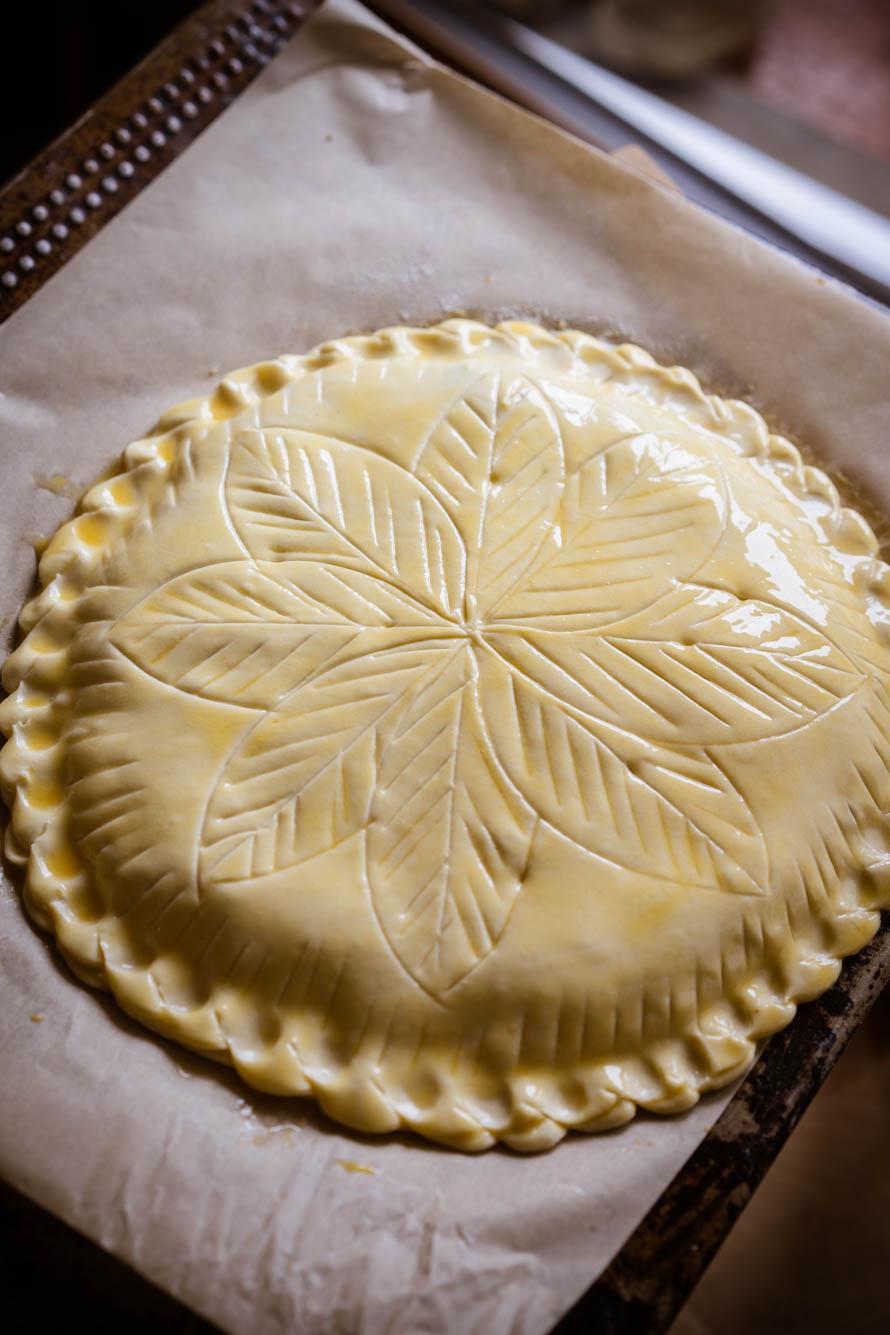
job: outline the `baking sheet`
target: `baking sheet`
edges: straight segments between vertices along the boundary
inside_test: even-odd
[[[866,1017],[729,1236],[670,1330],[670,1335],[834,1335],[883,1335],[890,1327],[890,1293],[886,1282],[890,1257],[890,1176],[885,1167],[890,1160],[890,994],[887,990]]]
[[[216,373],[343,333],[464,312],[489,319],[523,315],[640,341],[665,360],[689,364],[716,390],[751,397],[780,426],[841,468],[890,512],[890,464],[886,459],[890,321],[834,284],[695,209],[677,196],[440,69],[349,0],[328,3],[247,93],[0,330],[0,437],[5,578],[0,595],[5,641],[35,572],[31,541],[67,516],[72,483],[85,483],[172,403],[210,389]],[[406,1139],[364,1140],[343,1134],[308,1106],[255,1096],[230,1074],[139,1031],[105,999],[74,984],[47,941],[25,922],[13,887],[5,880],[0,895],[0,1173],[231,1332],[542,1332],[602,1269],[717,1116],[728,1094],[674,1120],[642,1118],[608,1137],[571,1137],[548,1155],[526,1160],[501,1150],[470,1159]]]

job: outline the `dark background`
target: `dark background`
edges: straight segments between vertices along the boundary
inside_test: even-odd
[[[19,0],[0,0],[0,50],[4,55],[0,94],[0,185],[15,174],[163,39],[176,25],[199,7],[199,0],[148,0],[148,4],[122,0],[49,0],[38,7]]]
[[[0,184],[19,170],[201,4],[198,0],[43,0],[39,8],[26,0],[0,0],[0,52],[4,57],[0,93]],[[752,49],[730,64],[730,79],[757,101],[875,159],[890,163],[890,0],[765,0],[760,34]],[[539,12],[584,12],[595,0],[535,0]],[[488,0],[508,7],[520,0]]]

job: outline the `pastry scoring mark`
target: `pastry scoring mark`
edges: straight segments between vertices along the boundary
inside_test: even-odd
[[[152,436],[127,448],[124,475],[93,489],[41,559],[42,590],[22,614],[26,637],[5,671],[3,782],[14,795],[10,856],[30,861],[25,901],[84,976],[110,985],[129,1012],[200,1049],[227,1053],[248,1080],[283,1093],[315,1093],[328,1112],[364,1130],[387,1131],[401,1123],[462,1148],[547,1148],[571,1126],[600,1130],[626,1122],[637,1106],[675,1112],[746,1068],[761,1039],[834,979],[838,959],[865,944],[888,897],[886,572],[868,527],[841,507],[835,488],[744,406],[706,398],[691,375],[660,368],[642,351],[513,323],[495,330],[457,320],[435,330],[387,330],[232,374],[212,397],[170,411]],[[172,764],[132,758],[135,701],[155,719]],[[577,921],[565,978],[543,978],[535,963]],[[667,954],[621,993],[622,970],[635,958],[637,936]],[[176,511],[198,499],[202,516],[177,568]],[[178,741],[181,720],[200,764],[190,783]],[[188,832],[186,848],[153,826],[149,808]],[[802,803],[789,793],[787,760],[801,754]],[[157,589],[143,596],[153,553],[164,563]],[[114,573],[135,565],[139,602]],[[743,549],[756,529],[760,546],[752,566]]]
[[[621,437],[568,471],[557,408],[531,379],[493,371],[474,380],[428,433],[409,471],[365,445],[293,427],[241,431],[231,443],[224,490],[228,518],[249,557],[189,571],[142,600],[112,631],[112,643],[152,676],[180,690],[265,712],[232,751],[207,805],[200,862],[202,882],[248,883],[294,869],[367,830],[368,876],[374,910],[399,964],[432,996],[443,996],[495,950],[519,895],[538,817],[591,854],[678,885],[762,895],[769,870],[765,843],[743,795],[705,748],[779,736],[828,711],[862,679],[851,661],[816,629],[781,608],[690,582],[720,543],[727,517],[724,480],[715,456],[650,432]]]

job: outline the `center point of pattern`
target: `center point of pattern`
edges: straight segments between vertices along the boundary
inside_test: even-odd
[[[116,648],[168,686],[255,712],[208,796],[198,861],[201,885],[254,888],[259,878],[287,876],[296,893],[313,862],[360,834],[371,901],[386,940],[407,974],[440,999],[497,947],[528,875],[541,823],[591,857],[677,887],[763,895],[770,867],[765,838],[744,795],[720,760],[723,744],[769,741],[808,724],[855,690],[862,676],[838,646],[789,608],[708,584],[708,565],[724,536],[727,512],[721,464],[707,452],[647,433],[595,446],[587,458],[567,463],[558,411],[532,382],[491,375],[468,406],[459,404],[430,432],[410,469],[362,445],[287,429],[245,431],[232,446],[223,489],[228,529],[238,534],[246,555],[180,574],[136,605],[111,633]]]

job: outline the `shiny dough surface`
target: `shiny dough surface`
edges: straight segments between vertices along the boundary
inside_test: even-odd
[[[26,866],[25,903],[83,980],[110,988],[129,1014],[189,1047],[232,1062],[251,1085],[284,1095],[312,1094],[332,1117],[367,1133],[407,1127],[457,1148],[548,1148],[569,1130],[614,1128],[640,1108],[674,1114],[745,1070],[763,1039],[836,979],[840,959],[868,942],[889,899],[888,575],[869,525],[748,406],[707,396],[687,370],[660,367],[642,350],[514,321],[496,328],[455,319],[440,326],[343,339],[232,374],[210,396],[174,408],[83,501],[40,558],[40,590],[22,612],[23,639],[4,667],[2,784],[13,813],[7,852]]]

